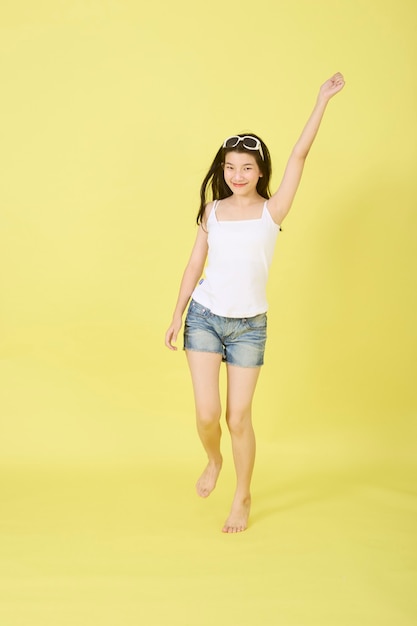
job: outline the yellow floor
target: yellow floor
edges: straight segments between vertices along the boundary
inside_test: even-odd
[[[5,626],[139,626],[281,625],[286,626],[413,626],[417,623],[415,538],[417,526],[417,502],[412,468],[395,464],[326,464],[299,472],[290,471],[276,447],[260,443],[254,487],[254,505],[251,526],[244,534],[225,536],[219,531],[228,508],[233,481],[229,458],[216,492],[206,502],[195,497],[193,483],[202,459],[198,454],[171,462],[160,457],[131,467],[9,466],[1,471],[0,600],[0,625]]]
[[[0,626],[332,626],[415,626],[417,620],[416,584],[417,580],[417,496],[412,416],[361,416],[302,415],[290,421],[286,414],[275,416],[281,432],[274,433],[271,409],[266,421],[268,369],[260,384],[255,410],[258,450],[253,485],[253,511],[248,531],[232,536],[220,533],[233,494],[234,478],[229,438],[225,428],[223,441],[224,467],[215,492],[206,500],[198,499],[193,486],[204,464],[204,456],[195,431],[192,400],[184,358],[160,375],[162,393],[155,392],[156,364],[149,361],[146,373],[108,367],[106,360],[74,366],[45,349],[43,356],[2,360],[2,419],[0,488]]]

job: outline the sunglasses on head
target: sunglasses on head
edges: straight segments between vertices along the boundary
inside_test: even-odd
[[[252,150],[258,150],[263,161],[264,157],[260,140],[252,136],[246,135],[244,136],[232,136],[226,139],[223,144],[223,148],[234,149],[241,141],[245,149]]]

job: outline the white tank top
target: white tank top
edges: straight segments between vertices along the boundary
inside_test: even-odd
[[[208,258],[204,277],[200,281],[192,295],[194,300],[212,311],[216,315],[235,318],[251,317],[267,311],[266,287],[269,269],[272,259],[278,233],[281,228],[273,221],[265,201],[261,218],[257,219],[233,221],[218,221],[216,212],[218,201],[215,201],[207,222],[208,240]]]

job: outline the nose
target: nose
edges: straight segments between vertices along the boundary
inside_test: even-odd
[[[239,171],[241,170],[236,170],[233,177],[233,180],[238,181],[243,179],[243,172]]]

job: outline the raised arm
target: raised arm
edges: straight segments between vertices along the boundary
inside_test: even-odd
[[[326,107],[330,99],[342,89],[345,83],[342,74],[337,73],[321,85],[315,106],[303,130],[290,155],[282,180],[278,189],[274,195],[268,200],[268,208],[274,220],[277,224],[281,224],[291,208],[292,203],[300,182],[306,158],[319,129]]]

